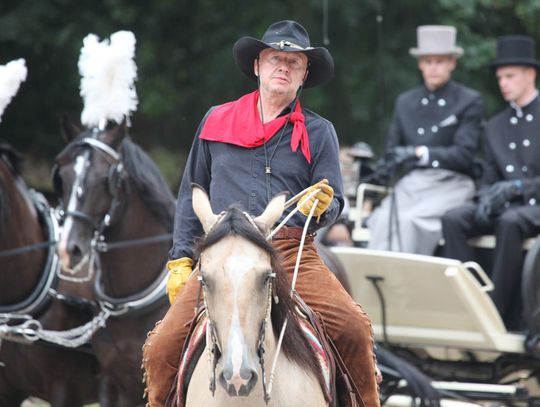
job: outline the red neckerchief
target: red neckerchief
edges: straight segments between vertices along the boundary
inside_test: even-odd
[[[257,103],[259,95],[259,90],[243,96],[237,100],[217,107],[208,116],[199,136],[203,140],[222,142],[248,148],[258,147],[262,145],[273,137],[285,124],[289,115],[283,115],[263,125],[257,109]],[[305,118],[302,112],[300,102],[297,101],[295,109],[290,115],[290,122],[294,125],[291,140],[291,150],[295,153],[299,145],[306,160],[311,163],[308,133],[304,123]]]

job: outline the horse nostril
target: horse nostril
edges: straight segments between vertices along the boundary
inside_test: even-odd
[[[81,262],[83,255],[81,248],[77,244],[73,243],[69,243],[67,249],[68,252],[70,256],[71,262],[74,265],[78,264]]]

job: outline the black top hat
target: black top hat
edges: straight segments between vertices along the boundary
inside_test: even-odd
[[[509,65],[523,65],[538,68],[540,67],[540,62],[535,59],[535,43],[532,37],[516,35],[500,37],[497,42],[497,47],[496,58],[489,64],[489,68],[493,70],[500,66]]]
[[[304,84],[304,88],[313,87],[324,83],[333,77],[334,69],[334,63],[332,57],[327,49],[323,47],[311,47],[309,36],[305,28],[295,21],[286,20],[274,23],[268,27],[261,40],[250,37],[242,37],[233,45],[233,55],[236,62],[245,75],[252,79],[256,79],[253,67],[253,62],[258,56],[263,49],[270,48],[287,52],[302,52],[308,57],[309,63],[309,74]]]

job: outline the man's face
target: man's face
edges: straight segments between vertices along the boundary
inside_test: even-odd
[[[441,87],[449,81],[452,72],[456,65],[456,58],[448,55],[426,55],[418,58],[418,67],[422,74],[424,82],[427,88],[433,91]]]
[[[496,69],[496,75],[501,93],[506,102],[514,101],[519,104],[524,99],[528,97],[529,93],[534,90],[535,72],[534,68],[516,65],[510,65],[506,66],[501,66]]]
[[[259,62],[255,61],[254,66],[255,73],[259,75],[261,88],[268,93],[282,95],[293,99],[296,95],[298,88],[302,85],[307,73],[308,58],[303,52],[287,52],[275,50],[271,48],[262,50],[259,56]]]

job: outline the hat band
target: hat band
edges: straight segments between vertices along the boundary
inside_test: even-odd
[[[270,45],[275,45],[279,47],[282,51],[285,47],[292,48],[302,50],[307,50],[312,49],[311,47],[305,48],[292,42],[286,40],[282,40],[278,42],[274,42],[267,44]]]

